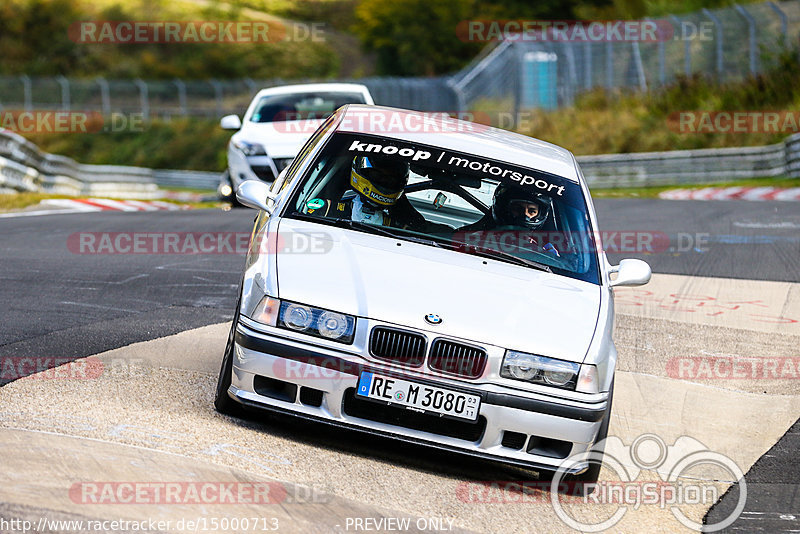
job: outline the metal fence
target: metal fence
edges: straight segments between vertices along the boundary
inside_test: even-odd
[[[782,51],[798,43],[800,35],[800,2],[792,0],[701,11],[681,16],[666,16],[658,21],[659,27],[670,29],[672,37],[668,40],[623,42],[530,41],[518,36],[489,46],[469,65],[454,75],[434,78],[367,78],[355,80],[368,86],[378,104],[427,111],[467,111],[474,110],[517,111],[530,108],[550,109],[571,104],[577,94],[594,88],[647,90],[674,82],[677,76],[700,73],[722,82],[740,79],[763,71],[771,66]],[[216,118],[229,113],[242,113],[258,89],[288,83],[284,80],[164,80],[160,81],[50,78],[0,77],[0,109],[30,110],[34,109],[95,110],[107,115],[114,113],[141,113],[145,118],[190,115]]]
[[[571,104],[578,93],[598,88],[647,90],[674,83],[677,77],[701,74],[720,83],[738,80],[757,74],[775,65],[781,54],[796,46],[800,37],[800,1],[785,1],[743,5],[721,9],[701,11],[678,17],[670,15],[652,22],[670,38],[647,41],[529,41],[521,34],[501,42],[453,77],[452,81],[464,109],[491,108],[498,101],[507,101],[517,111],[522,108],[542,108],[549,109]]]
[[[319,80],[255,80],[251,79],[195,81],[185,80],[110,80],[100,77],[94,79],[42,78],[1,76],[0,81],[0,109],[13,110],[39,110],[98,111],[107,117],[113,113],[140,114],[146,119],[155,117],[190,116],[218,118],[227,114],[242,114],[257,91],[262,88],[292,83],[302,83]],[[433,78],[405,78],[377,77],[352,80],[366,85],[378,103],[426,111],[455,111],[457,103],[447,77]]]

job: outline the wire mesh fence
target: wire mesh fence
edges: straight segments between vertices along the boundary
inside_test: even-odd
[[[511,36],[488,47],[468,66],[452,76],[417,78],[376,77],[351,80],[366,84],[378,104],[424,111],[451,112],[482,110],[518,111],[529,108],[551,109],[571,104],[579,93],[597,88],[647,90],[674,83],[677,77],[701,74],[722,82],[737,80],[762,72],[774,65],[780,53],[796,45],[800,37],[800,1],[782,1],[699,11],[679,16],[668,16],[656,22],[667,35],[655,40],[526,40],[524,33]],[[217,118],[230,113],[242,114],[258,89],[285,84],[286,80],[127,80],[48,78],[0,76],[0,110],[42,110],[99,111],[107,115],[113,113],[141,113],[145,118],[183,116]],[[292,80],[294,84],[319,80]]]
[[[800,35],[800,2],[763,2],[712,10],[705,9],[680,16],[668,16],[652,22],[659,30],[658,39],[622,40],[547,40],[540,37],[527,39],[525,34],[511,34],[453,78],[464,108],[486,105],[483,100],[491,99],[512,101],[514,108],[552,108],[571,104],[577,94],[597,88],[647,90],[674,83],[679,76],[702,75],[721,82],[729,82],[755,75],[775,66],[781,54],[797,46]]]

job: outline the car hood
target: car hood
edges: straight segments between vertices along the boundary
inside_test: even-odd
[[[305,120],[265,123],[246,122],[238,134],[243,140],[264,145],[269,155],[274,158],[294,158],[302,147],[323,121],[319,119]]]
[[[598,317],[601,295],[599,286],[585,282],[489,259],[381,236],[284,218],[279,225],[277,268],[279,298],[466,340],[578,362],[583,362],[593,336]],[[444,321],[434,327],[424,320],[426,314],[438,314]]]

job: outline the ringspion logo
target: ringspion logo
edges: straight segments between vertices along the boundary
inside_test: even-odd
[[[747,485],[742,469],[729,457],[709,449],[701,442],[689,436],[680,436],[671,446],[657,434],[642,434],[627,445],[618,437],[610,436],[592,450],[566,458],[550,481],[485,481],[463,482],[456,487],[456,498],[463,503],[480,505],[499,504],[506,506],[550,505],[563,523],[580,532],[605,532],[615,527],[629,511],[647,507],[669,510],[678,523],[694,531],[714,532],[727,527],[741,515],[747,498]],[[707,508],[717,502],[729,486],[728,495],[737,499],[732,512],[716,524],[701,524],[689,518],[683,510],[700,504]],[[591,465],[602,462],[604,469],[599,480],[578,491],[577,482],[564,480],[567,469],[587,462]],[[589,519],[582,512],[589,506],[598,506]]]

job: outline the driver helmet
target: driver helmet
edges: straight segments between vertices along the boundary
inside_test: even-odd
[[[492,215],[497,225],[523,227],[530,230],[538,230],[543,226],[552,209],[552,200],[547,196],[539,192],[525,190],[524,188],[501,184],[495,189],[492,208]]]
[[[407,162],[382,157],[366,156],[356,156],[353,161],[351,172],[351,184],[354,189],[367,204],[375,208],[384,209],[393,206],[400,197],[407,182],[409,174],[409,166]]]

